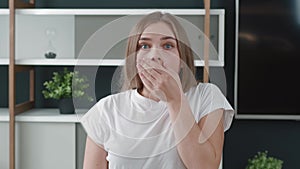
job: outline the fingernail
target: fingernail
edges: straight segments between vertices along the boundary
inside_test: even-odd
[[[144,69],[141,64],[138,64],[137,68],[140,72],[141,71]]]

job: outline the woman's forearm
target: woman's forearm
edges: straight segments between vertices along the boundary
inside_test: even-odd
[[[220,115],[216,116],[216,114],[212,115],[216,117],[210,118],[205,117],[200,120],[203,121],[197,124],[189,106],[189,104],[185,97],[182,97],[182,102],[180,103],[176,102],[168,103],[168,105],[173,126],[175,138],[179,141],[177,148],[180,156],[187,168],[191,169],[195,168],[200,169],[217,169],[219,165],[221,159],[221,155],[223,144],[224,135],[223,134],[222,126],[217,124],[219,126],[211,127],[204,127],[210,123],[210,122],[205,123],[205,120],[212,119],[219,121],[218,118]]]
[[[87,137],[86,141],[86,145],[84,159],[83,169],[108,169],[108,163],[106,159],[107,153],[104,149],[95,143],[91,138]]]
[[[203,143],[199,143],[198,139],[199,137],[200,130],[196,123],[195,124],[187,135],[177,146],[177,148],[181,158],[185,164],[188,169],[217,169],[219,165],[220,161],[220,158],[218,154],[216,149],[209,139]]]

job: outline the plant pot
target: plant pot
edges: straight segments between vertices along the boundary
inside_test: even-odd
[[[72,98],[62,98],[64,99],[60,99],[59,102],[59,110],[61,114],[73,114],[75,113],[74,106]]]

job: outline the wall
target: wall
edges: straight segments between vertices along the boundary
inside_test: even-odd
[[[224,169],[240,169],[245,168],[248,158],[252,156],[258,151],[268,150],[270,155],[278,157],[284,160],[284,168],[291,169],[299,168],[299,158],[298,154],[300,151],[300,122],[296,121],[290,121],[278,120],[274,121],[270,120],[239,120],[235,119],[229,131],[225,132],[224,159]],[[171,0],[159,1],[141,0],[137,1],[129,0],[126,1],[122,0],[88,0],[84,2],[79,0],[67,1],[69,0],[37,0],[37,7],[81,8],[178,8],[203,8],[203,2],[194,0],[176,1]],[[211,8],[225,8],[226,12],[225,25],[225,71],[227,79],[227,98],[233,106],[234,73],[235,19],[235,0],[215,0],[211,2]],[[108,94],[110,90],[110,83],[109,74],[113,72],[114,68],[112,67],[102,68],[107,74],[99,79],[98,83],[106,90],[96,91],[99,98]],[[56,69],[61,69],[61,67],[38,67],[36,68],[38,76],[36,80],[36,85],[41,85],[45,78],[50,77],[52,71]],[[40,92],[41,86],[37,87],[36,96],[40,102],[37,102],[36,107],[42,107],[46,106],[55,107],[57,103],[53,103],[43,100]],[[2,71],[0,72],[1,84],[4,83],[1,79],[7,77],[7,71]],[[1,7],[7,6],[6,2],[0,2]],[[7,95],[6,91],[0,88],[2,94]],[[7,99],[2,102],[7,105]],[[1,70],[5,68],[5,66],[0,66]],[[4,84],[4,88],[8,86]]]
[[[8,66],[5,66],[1,65],[0,68],[0,107],[8,107]]]
[[[280,120],[276,121],[258,120],[235,120],[230,130],[229,129],[225,136],[224,157],[224,169],[243,169],[247,164],[247,159],[255,155],[257,151],[261,151],[268,150],[270,156],[278,157],[284,161],[283,166],[284,169],[298,169],[300,165],[299,160],[300,145],[299,147],[300,139],[300,121],[286,121]]]

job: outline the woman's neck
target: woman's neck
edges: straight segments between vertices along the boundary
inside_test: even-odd
[[[139,94],[140,94],[145,97],[153,100],[157,102],[158,102],[161,100],[153,95],[155,94],[153,94],[145,87],[142,88],[137,90]]]

